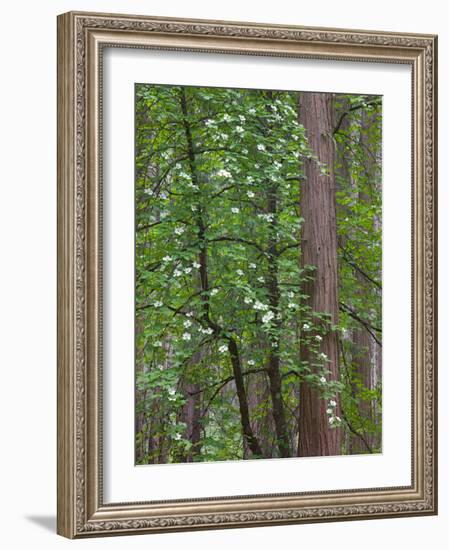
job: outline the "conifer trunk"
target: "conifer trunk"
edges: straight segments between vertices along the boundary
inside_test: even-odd
[[[306,302],[312,311],[329,314],[333,324],[338,324],[338,281],[336,209],[334,166],[335,149],[333,138],[333,98],[331,94],[315,93],[301,93],[299,99],[299,121],[305,128],[310,147],[320,163],[324,164],[329,174],[324,175],[316,159],[305,160],[305,180],[301,190],[301,215],[305,220],[302,227],[302,251],[301,260],[302,266],[314,265],[313,279],[304,283],[303,294],[307,296]],[[300,387],[299,450],[299,456],[323,456],[340,454],[341,442],[340,429],[331,427],[326,410],[329,404],[321,396],[320,389],[303,379]],[[339,380],[339,363],[338,340],[334,331],[328,331],[322,340],[320,352],[328,357],[327,367],[331,372],[328,379]],[[316,362],[316,356],[305,346],[301,346],[301,360],[310,364]],[[340,411],[337,405],[336,414]]]

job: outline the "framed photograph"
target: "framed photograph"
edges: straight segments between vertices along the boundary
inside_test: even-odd
[[[437,514],[436,357],[436,36],[426,35],[71,12],[58,17],[58,534],[72,538],[95,536]]]

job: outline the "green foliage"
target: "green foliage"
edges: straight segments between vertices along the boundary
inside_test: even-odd
[[[248,453],[242,437],[229,341],[236,343],[246,391],[251,405],[251,418],[265,447],[265,457],[278,455],[273,438],[271,402],[266,393],[267,365],[274,356],[279,360],[282,383],[281,399],[285,405],[289,432],[297,430],[298,385],[302,379],[315,386],[325,401],[338,400],[341,393],[351,423],[366,433],[381,429],[378,417],[373,426],[360,416],[358,402],[380,401],[380,389],[372,393],[348,370],[339,382],[329,380],[328,359],[321,351],[321,342],[330,331],[352,331],[356,320],[344,312],[337,327],[332,325],[327,315],[309,310],[302,285],[314,275],[314,266],[300,267],[301,235],[300,191],[305,158],[317,162],[297,115],[297,93],[271,91],[138,85],[136,89],[136,444],[138,463],[245,459]],[[381,256],[381,195],[364,168],[363,146],[349,144],[360,139],[360,111],[353,110],[349,123],[335,138],[351,159],[347,178],[338,178],[338,231],[342,246],[340,266],[340,298],[366,322],[380,327],[380,292],[363,290],[352,265],[360,265],[376,283],[379,279]],[[364,113],[374,109],[367,98],[344,96],[341,104],[364,105]],[[380,124],[372,124],[365,140],[380,143]],[[191,414],[201,435],[196,441],[185,418]],[[300,346],[305,346],[311,353],[309,362],[299,360]],[[354,352],[349,344],[343,344],[344,354]],[[320,165],[323,176],[329,174],[328,166]],[[363,193],[369,200],[357,200]]]

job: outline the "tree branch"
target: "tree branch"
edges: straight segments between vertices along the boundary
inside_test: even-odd
[[[364,326],[364,327],[369,333],[379,346],[382,347],[382,343],[376,336],[373,331],[377,332],[382,333],[381,329],[372,325],[365,320],[358,316],[355,311],[344,303],[340,302],[339,305],[340,310],[345,312],[349,314],[352,318]]]
[[[340,244],[338,244],[339,248],[341,249],[343,253],[342,258],[343,256],[344,261],[350,265],[357,271],[368,281],[375,285],[378,289],[382,290],[382,285],[377,281],[360,268],[350,256],[346,249]]]
[[[255,242],[240,238],[236,237],[232,237],[222,236],[223,237],[219,237],[212,239],[208,239],[207,241],[208,243],[215,242],[222,242],[224,241],[229,242],[233,242],[247,244],[247,245],[255,247],[260,252],[264,255],[266,255],[266,251],[259,245]]]
[[[349,429],[355,436],[359,437],[364,444],[370,454],[374,453],[372,448],[367,441],[363,434],[362,434],[355,429],[349,421],[342,407],[341,409],[341,414],[344,420],[344,421]]]
[[[377,99],[373,99],[375,100],[368,101],[361,104],[355,105],[351,107],[347,110],[342,113],[333,131],[334,136],[339,131],[344,118],[352,112],[357,110],[362,109],[368,106],[378,106],[382,104],[381,100]]]

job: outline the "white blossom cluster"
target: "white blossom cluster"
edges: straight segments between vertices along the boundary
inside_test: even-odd
[[[272,222],[274,219],[274,214],[270,213],[260,213],[256,215],[258,216],[257,217],[264,220],[268,222]]]
[[[337,425],[341,424],[341,418],[337,415],[335,414],[336,410],[337,404],[335,400],[330,400],[326,412],[328,415],[328,421],[330,425]]]
[[[268,311],[269,310],[269,306],[259,301],[256,301],[254,304],[253,308],[256,310],[264,311]]]
[[[265,324],[270,322],[275,316],[275,315],[270,309],[268,312],[264,314],[262,318],[262,322]]]
[[[227,178],[231,178],[232,176],[231,172],[225,169],[221,169],[216,172],[217,176]]]

